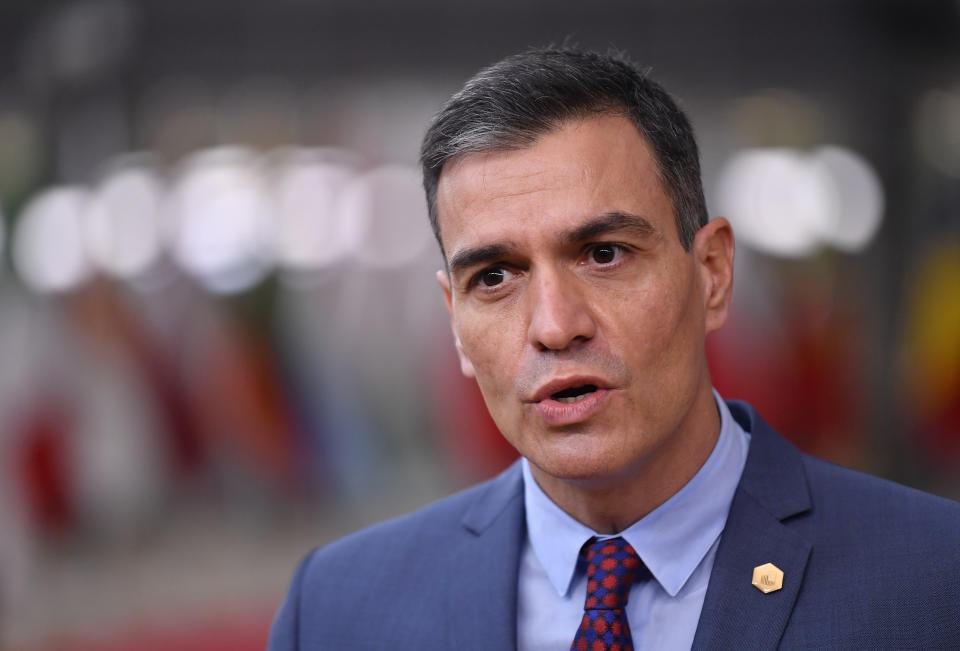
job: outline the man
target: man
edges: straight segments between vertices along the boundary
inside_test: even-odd
[[[746,403],[724,403],[712,389],[703,347],[705,336],[725,321],[732,289],[733,233],[726,219],[707,221],[692,130],[685,116],[659,86],[618,57],[545,49],[510,57],[479,73],[443,108],[425,136],[422,160],[430,216],[447,264],[439,274],[464,374],[476,378],[495,423],[524,458],[498,478],[409,515],[350,536],[312,553],[300,566],[271,633],[271,649],[434,649],[939,648],[960,648],[960,505],[803,456],[773,431]]]

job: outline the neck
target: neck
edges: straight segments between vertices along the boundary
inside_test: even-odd
[[[572,517],[598,533],[619,533],[638,521],[672,497],[692,479],[707,460],[716,444],[721,426],[719,413],[708,380],[706,390],[701,390],[680,427],[660,446],[644,459],[639,467],[628,467],[616,476],[578,480],[559,478],[546,473],[531,463],[530,470],[541,489],[562,509]]]

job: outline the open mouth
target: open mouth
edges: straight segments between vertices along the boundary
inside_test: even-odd
[[[561,390],[551,395],[551,399],[563,403],[575,403],[591,393],[597,391],[598,387],[591,384],[586,384]]]
[[[588,421],[604,408],[615,389],[600,377],[590,375],[570,376],[558,378],[542,386],[538,392],[533,395],[533,402],[543,424],[549,427],[564,427]]]

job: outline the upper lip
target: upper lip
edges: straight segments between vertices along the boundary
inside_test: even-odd
[[[599,377],[590,375],[574,375],[552,380],[540,386],[533,395],[531,402],[539,402],[548,398],[558,392],[569,388],[587,385],[592,385],[597,387],[597,389],[611,389],[610,383]]]

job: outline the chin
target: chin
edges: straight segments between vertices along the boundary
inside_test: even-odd
[[[540,450],[535,455],[524,455],[543,472],[557,479],[574,482],[596,482],[615,481],[626,473],[631,465],[629,455],[624,454],[623,448],[606,445],[610,441],[598,442],[588,437],[576,436],[580,441],[567,440]]]

